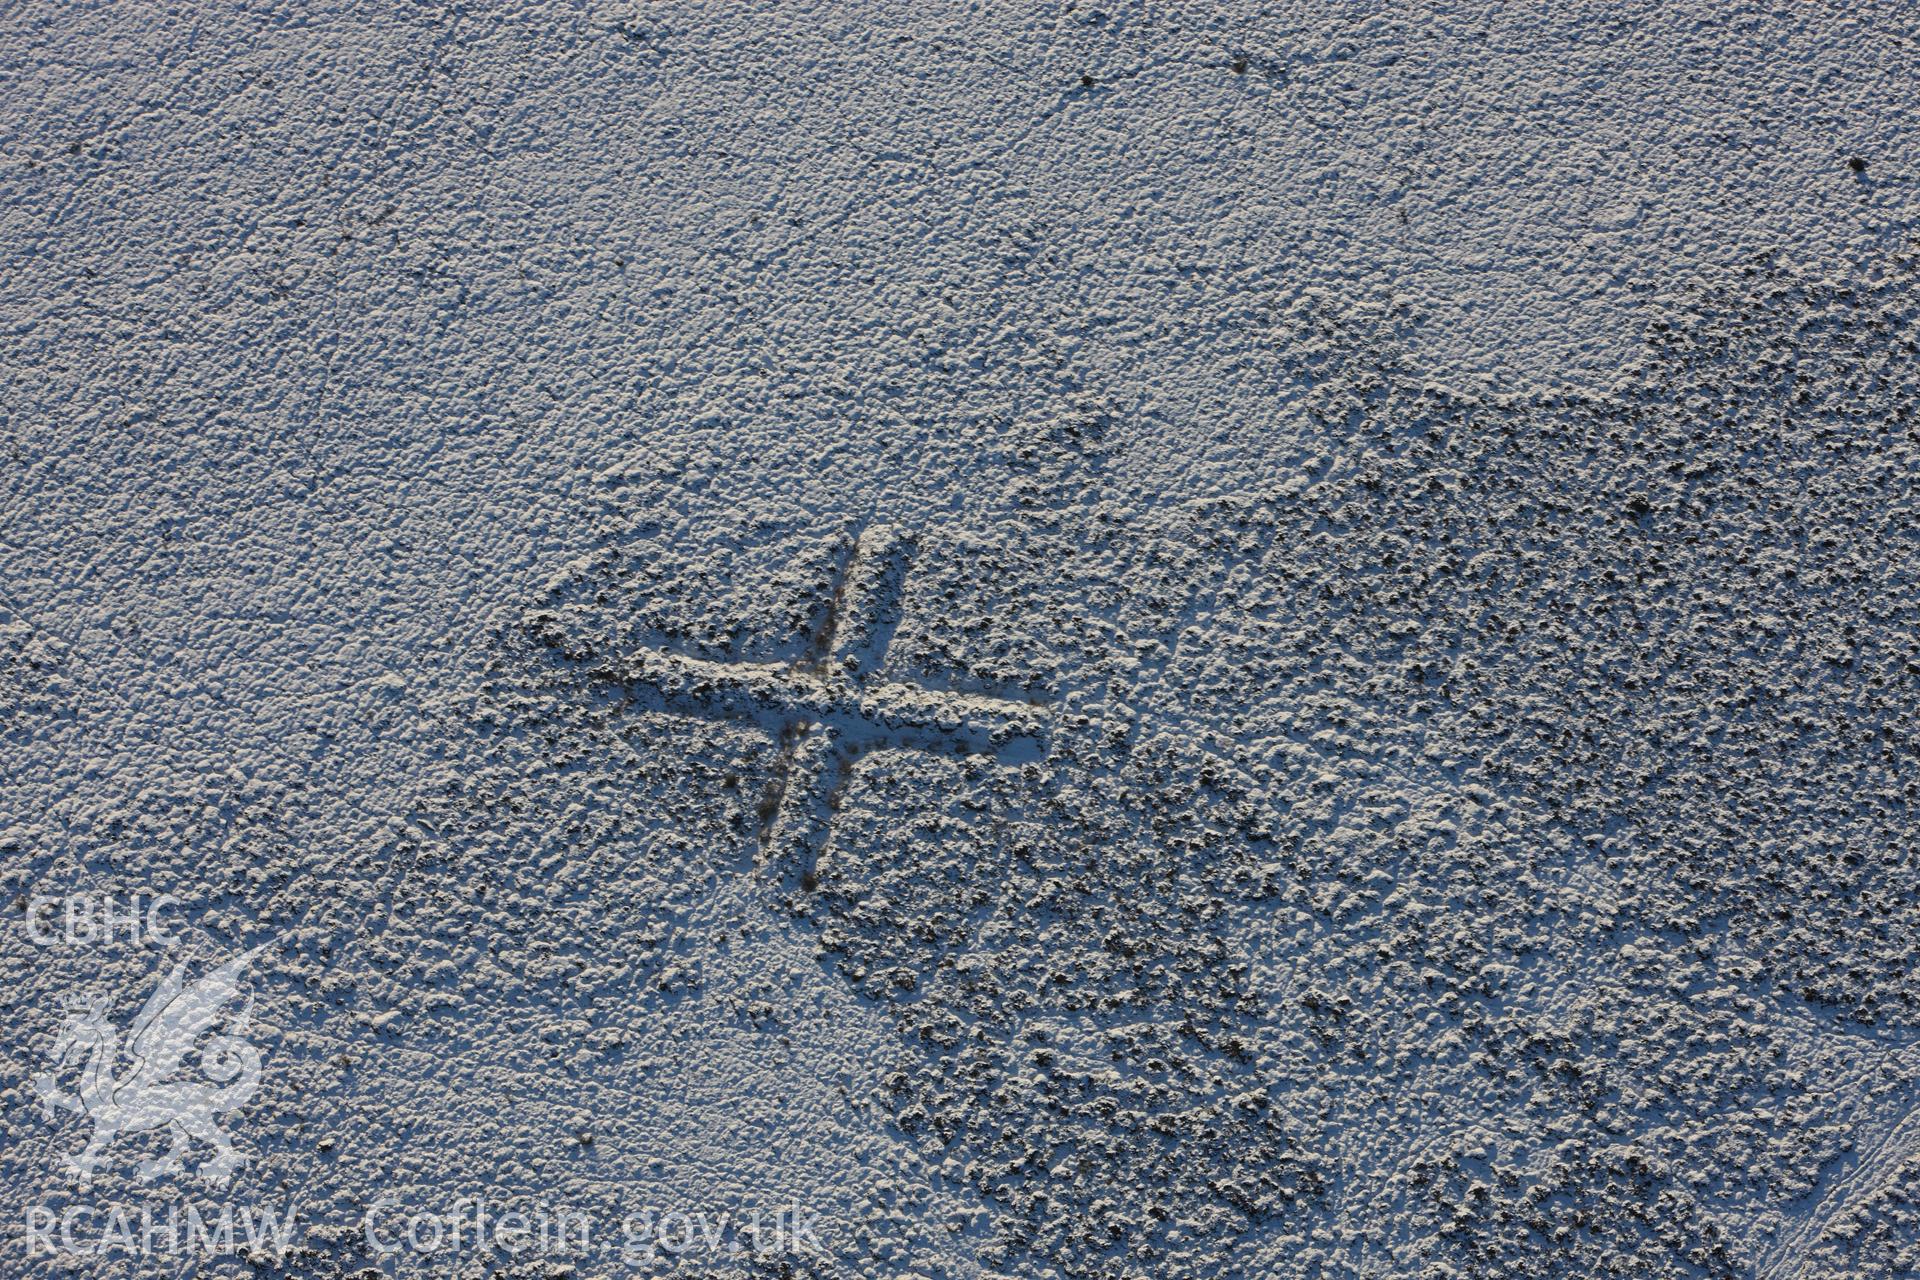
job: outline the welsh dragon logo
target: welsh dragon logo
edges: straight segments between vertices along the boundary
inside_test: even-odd
[[[216,1122],[219,1116],[245,1104],[257,1090],[261,1067],[260,1052],[244,1038],[253,1007],[251,994],[237,1012],[231,1008],[241,994],[240,977],[265,944],[232,958],[187,986],[185,961],[176,964],[134,1018],[125,1048],[128,1067],[116,1075],[121,1057],[121,1036],[106,1016],[107,998],[72,1000],[51,1055],[53,1068],[34,1077],[34,1087],[48,1120],[61,1108],[91,1118],[95,1128],[83,1150],[65,1161],[85,1188],[117,1137],[166,1128],[171,1143],[165,1155],[139,1163],[140,1180],[148,1182],[181,1170],[194,1141],[214,1148],[197,1169],[198,1177],[221,1186],[247,1161]],[[196,1064],[203,1079],[184,1078],[183,1063],[207,1033],[213,1033],[198,1049]],[[81,1064],[76,1094],[62,1090],[59,1077],[74,1063]]]

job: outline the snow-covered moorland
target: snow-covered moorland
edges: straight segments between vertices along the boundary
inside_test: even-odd
[[[1888,1277],[1920,1269],[1920,633],[1914,156],[1920,24],[1905,5],[871,5],[18,6],[0,17],[0,488],[1,1270],[8,1275],[1119,1277]]]

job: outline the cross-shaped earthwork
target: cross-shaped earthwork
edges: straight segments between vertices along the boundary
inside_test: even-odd
[[[798,876],[808,887],[831,824],[835,796],[855,758],[877,747],[988,755],[1011,761],[1037,748],[1046,727],[1044,708],[1030,703],[943,691],[877,677],[898,621],[905,578],[913,551],[911,540],[891,526],[873,526],[857,539],[829,603],[826,619],[803,657],[792,663],[717,662],[659,650],[641,650],[618,659],[600,672],[660,708],[758,724],[778,737],[780,761],[760,803],[760,865]]]

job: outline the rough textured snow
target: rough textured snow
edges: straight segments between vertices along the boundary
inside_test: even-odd
[[[0,459],[0,870],[5,874],[0,1270],[9,1276],[255,1274],[263,1259],[36,1253],[22,1227],[35,1208],[299,1203],[290,1274],[941,1277],[1888,1277],[1920,1269],[1920,423],[1920,260],[1913,256],[1920,19],[1909,6],[830,5],[18,6],[0,16]],[[84,1188],[67,1168],[93,1122],[35,1097],[76,994],[125,1029],[176,958],[198,968],[263,943],[250,984],[259,1091],[220,1121],[249,1162],[222,1188],[184,1169],[141,1183],[165,1137],[127,1133]],[[374,1253],[362,1228],[369,1205],[438,1209],[476,1195],[505,1208],[818,1213],[819,1252],[623,1256],[601,1236],[577,1255]],[[171,893],[179,942],[35,940],[36,898]]]

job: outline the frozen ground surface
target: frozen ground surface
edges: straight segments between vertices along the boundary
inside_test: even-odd
[[[291,1274],[930,1277],[1888,1277],[1920,1267],[1920,582],[1914,233],[1920,20],[1907,5],[134,5],[11,5],[0,18],[0,868],[11,913],[0,941],[0,1270],[9,1276],[256,1274],[246,1258],[34,1252],[31,1213],[140,1207],[300,1204]],[[191,976],[263,943],[246,976],[258,1090],[217,1121],[248,1161],[223,1188],[195,1177],[213,1147],[143,1184],[159,1132],[120,1135],[86,1187],[69,1168],[101,1114],[40,1106],[35,1084],[82,994],[124,1031],[178,957]],[[641,1257],[374,1254],[360,1226],[370,1203],[436,1208],[475,1194],[508,1207],[818,1213],[819,1251]],[[36,896],[173,893],[177,946],[33,941]]]

